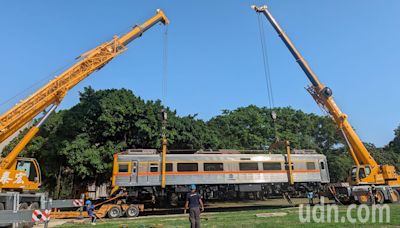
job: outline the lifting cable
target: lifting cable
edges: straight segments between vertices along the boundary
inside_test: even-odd
[[[162,120],[162,137],[164,141],[166,138],[166,125],[167,123],[166,102],[167,87],[168,71],[168,27],[166,24],[165,29],[165,31],[163,37],[163,41],[162,66],[162,82],[161,89],[162,95],[161,102],[162,106],[166,106],[161,110]]]
[[[163,64],[162,83],[162,102],[165,106],[166,104],[167,84],[168,74],[168,25],[166,25],[165,28],[165,30],[163,38]]]
[[[162,86],[162,105],[166,107],[161,110],[162,118],[162,133],[161,131],[162,137],[162,160],[161,181],[161,185],[162,189],[165,189],[166,185],[166,165],[167,143],[167,128],[166,130],[167,124],[166,100],[167,84],[167,76],[168,70],[167,66],[168,62],[168,26],[165,27],[165,28],[163,44],[163,65]]]
[[[259,13],[257,18],[258,22],[259,32],[261,44],[261,48],[263,61],[263,66],[265,79],[267,90],[267,97],[269,105],[269,109],[271,110],[271,117],[273,121],[273,125],[274,131],[275,141],[279,141],[279,138],[277,134],[276,124],[275,123],[277,116],[276,112],[274,110],[275,107],[273,93],[271,76],[270,71],[269,61],[268,54],[266,38],[264,29],[261,18],[261,14]]]
[[[272,83],[270,73],[269,60],[268,56],[266,38],[264,29],[260,18],[262,14],[258,14],[258,22],[261,45],[261,46],[263,61],[264,72],[267,89],[267,96],[270,110],[274,108],[274,100],[272,87]]]

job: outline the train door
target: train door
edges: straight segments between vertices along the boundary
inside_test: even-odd
[[[319,164],[321,179],[322,182],[329,182],[329,176],[327,167],[326,160],[319,160]]]
[[[132,161],[131,166],[131,172],[130,179],[130,183],[133,184],[137,183],[138,175],[137,176],[138,172],[138,161]]]

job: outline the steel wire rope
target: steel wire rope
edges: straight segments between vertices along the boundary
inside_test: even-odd
[[[67,69],[67,67],[74,65],[72,64],[78,61],[79,57],[78,57],[76,58],[75,58],[71,61],[60,67],[46,76],[31,84],[14,95],[4,101],[0,102],[0,108],[3,107],[19,97],[23,95],[25,96],[29,95],[34,91],[38,89],[42,86],[44,85],[43,82],[48,79],[58,76],[58,73],[61,73],[62,70]],[[119,36],[130,30],[127,29],[132,27],[133,26],[128,26],[123,29],[122,29],[117,33]]]
[[[279,141],[279,138],[277,134],[276,121],[277,116],[275,110],[274,98],[273,93],[271,76],[269,62],[268,52],[266,38],[264,28],[261,19],[261,14],[258,14],[257,20],[258,22],[259,33],[261,46],[262,57],[263,63],[263,67],[265,79],[267,90],[267,97],[269,105],[269,108],[271,112],[270,114],[273,121],[272,123],[274,132],[275,141]]]

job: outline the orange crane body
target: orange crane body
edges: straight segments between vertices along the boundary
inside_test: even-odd
[[[169,20],[162,10],[158,9],[156,14],[144,23],[131,29],[128,33],[120,37],[116,36],[110,41],[102,44],[78,57],[78,61],[72,66],[49,82],[33,94],[16,105],[0,116],[0,143],[4,141],[33,119],[51,105],[51,107],[46,114],[36,125],[32,127],[7,156],[0,161],[0,190],[37,191],[41,183],[40,167],[37,161],[32,158],[18,158],[19,154],[36,134],[43,123],[63,99],[67,92],[95,71],[100,69],[118,55],[127,50],[126,45],[143,34],[147,30],[159,22],[161,22],[165,25],[169,24]]]
[[[355,164],[352,168],[347,182],[351,185],[358,186],[364,185],[367,186],[375,185],[388,186],[399,188],[400,186],[400,178],[396,171],[395,167],[391,165],[381,165],[377,163],[365,146],[349,122],[346,114],[343,113],[337,105],[333,98],[331,89],[322,84],[307,62],[300,53],[267,8],[267,6],[256,7],[255,5],[251,7],[258,13],[262,13],[271,24],[304,72],[312,84],[306,89],[312,96],[318,105],[330,115],[341,132],[346,142],[351,156]],[[396,194],[391,196],[396,201],[400,201],[400,194],[396,191],[389,193],[390,194]]]

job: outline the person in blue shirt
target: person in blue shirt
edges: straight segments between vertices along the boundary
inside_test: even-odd
[[[96,217],[94,211],[94,207],[93,203],[89,200],[86,200],[85,205],[86,205],[86,209],[88,214],[91,219],[91,223],[92,225],[96,225]]]
[[[310,191],[307,193],[307,197],[309,201],[309,203],[312,207],[314,204],[313,200],[314,198],[314,192],[313,191]]]
[[[192,184],[191,187],[191,192],[187,193],[186,197],[185,208],[184,213],[186,214],[187,209],[189,209],[189,219],[191,224],[191,228],[200,228],[200,213],[204,210],[204,206],[202,201],[201,196],[196,190],[196,185]]]

